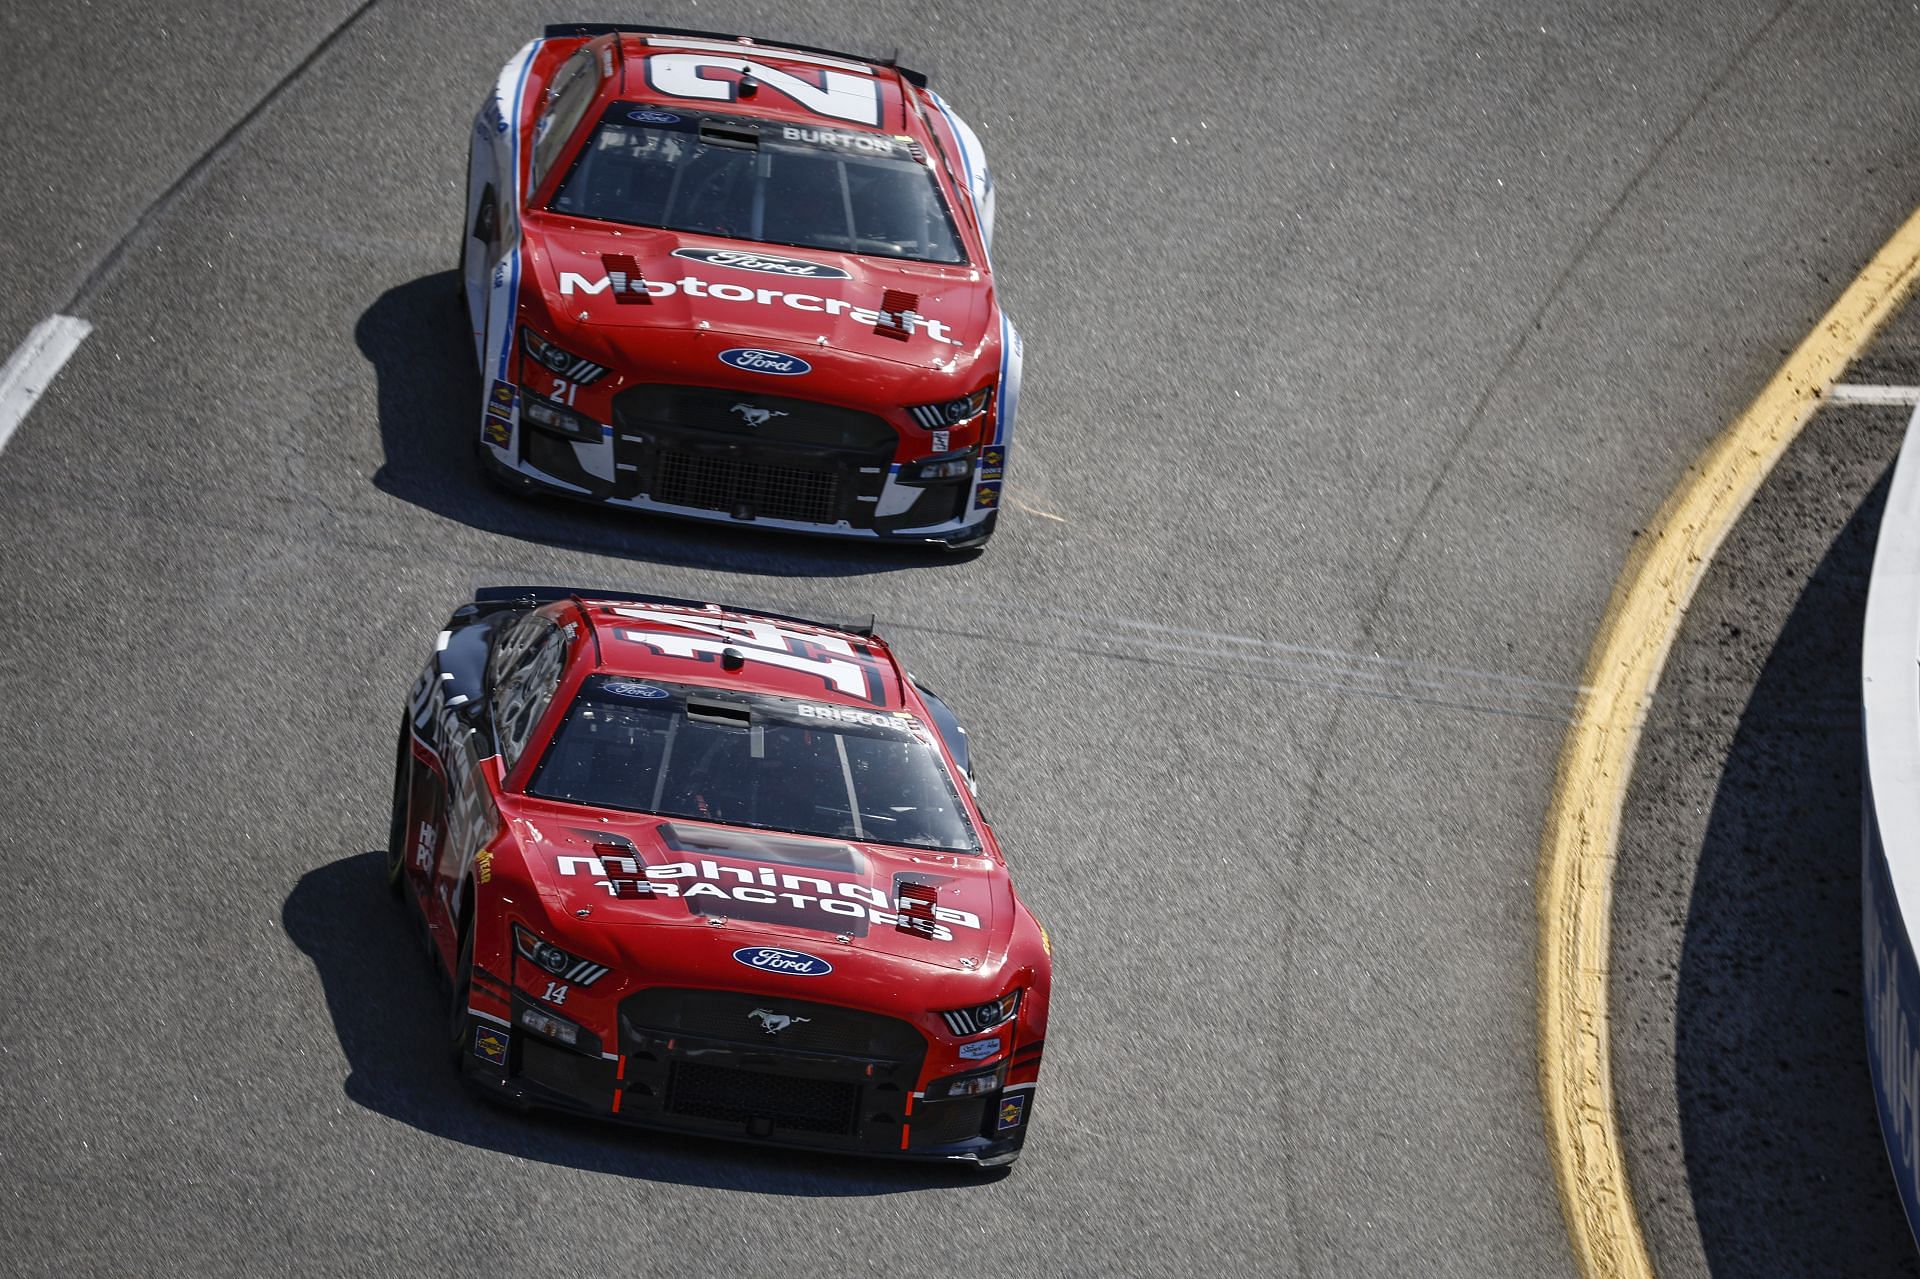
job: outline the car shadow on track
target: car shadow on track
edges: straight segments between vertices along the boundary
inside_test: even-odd
[[[356,344],[375,369],[384,463],[372,478],[377,489],[445,517],[491,533],[585,552],[663,564],[774,576],[841,577],[964,564],[980,554],[906,545],[872,545],[670,520],[559,499],[503,495],[486,484],[473,453],[481,390],[458,293],[458,274],[449,270],[413,280],[383,293],[361,316],[355,328]]]
[[[478,1099],[454,1077],[439,1039],[447,995],[426,957],[422,932],[386,888],[382,853],[352,855],[305,873],[283,904],[282,920],[286,933],[314,962],[350,1072],[343,1088],[351,1101],[436,1136],[526,1159],[664,1183],[806,1197],[859,1196],[992,1184],[1006,1174],[938,1165],[912,1165],[833,1155],[809,1155],[625,1129],[549,1112],[522,1115]]]
[[[1861,994],[1861,777],[1859,653],[1867,584],[1889,477],[1884,476],[1829,548],[1788,617],[1745,706],[1717,789],[1688,910],[1677,990],[1675,1084],[1688,1178],[1705,1257],[1714,1276],[1825,1274],[1920,1275],[1880,1135],[1867,1066]]]

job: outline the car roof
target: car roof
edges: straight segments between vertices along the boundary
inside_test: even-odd
[[[800,698],[858,707],[900,709],[907,706],[903,677],[886,643],[876,637],[787,616],[660,600],[581,599],[579,603],[598,644],[598,672]]]
[[[848,55],[763,43],[748,37],[730,38],[677,33],[621,32],[620,36],[622,64],[621,99],[693,106],[687,97],[661,91],[651,82],[647,59],[661,55],[708,56],[716,64],[697,73],[700,79],[726,84],[728,97],[699,104],[705,107],[820,128],[871,128],[890,133],[916,135],[922,132],[906,99],[904,78],[897,67]],[[780,91],[780,76],[796,78],[817,93],[828,90],[830,77],[854,76],[871,85],[879,105],[877,120],[828,119]],[[758,77],[764,90],[744,99],[736,97],[735,85],[724,78],[736,60],[765,68],[776,74]]]

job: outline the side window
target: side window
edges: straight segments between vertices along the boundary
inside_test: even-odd
[[[565,64],[556,74],[542,114],[535,128],[534,153],[529,189],[537,188],[594,100],[599,81],[591,55],[584,48]]]
[[[565,666],[566,638],[563,632],[544,616],[532,615],[518,623],[496,646],[491,708],[504,768],[513,768],[559,684]]]

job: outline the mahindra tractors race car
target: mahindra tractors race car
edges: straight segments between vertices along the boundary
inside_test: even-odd
[[[999,1165],[1015,1160],[1030,1126],[1049,1006],[1050,940],[1013,891],[995,836],[975,804],[967,740],[949,708],[905,673],[870,625],[850,628],[675,599],[544,588],[487,588],[455,612],[414,688],[398,740],[387,867],[392,887],[417,909],[452,991],[444,1040],[457,1069],[493,1098],[644,1126],[813,1149]]]
[[[851,537],[974,546],[991,536],[1000,504],[1023,366],[1020,337],[999,309],[989,263],[995,192],[978,137],[916,71],[851,55],[711,33],[566,25],[525,46],[504,69],[473,125],[461,256],[464,298],[486,390],[476,429],[482,469],[508,486],[688,518]]]

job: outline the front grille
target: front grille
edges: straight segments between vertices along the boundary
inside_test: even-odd
[[[839,478],[838,474],[753,461],[730,454],[696,454],[661,450],[650,497],[662,503],[735,514],[812,523],[832,523],[839,514]]]
[[[723,439],[760,447],[804,448],[862,453],[881,451],[890,461],[897,443],[896,433],[884,418],[868,413],[818,402],[757,392],[648,383],[621,392],[614,400],[615,426],[622,431],[663,433],[692,432],[709,439]]]
[[[916,1073],[926,1050],[926,1038],[912,1024],[893,1018],[828,1004],[737,992],[658,987],[639,992],[622,1002],[623,1036],[644,1033],[664,1038],[683,1037],[727,1041],[758,1051],[823,1053],[904,1062]],[[768,1022],[782,1026],[776,1033],[767,1033]]]
[[[769,519],[816,525],[870,528],[899,442],[895,431],[884,417],[839,406],[752,391],[645,383],[620,392],[613,400],[615,477],[612,494],[717,513],[736,519]]]
[[[847,1136],[856,1133],[861,1088],[855,1083],[799,1078],[679,1060],[672,1065],[664,1110],[672,1114],[720,1122],[748,1124],[758,1120],[784,1130]]]

